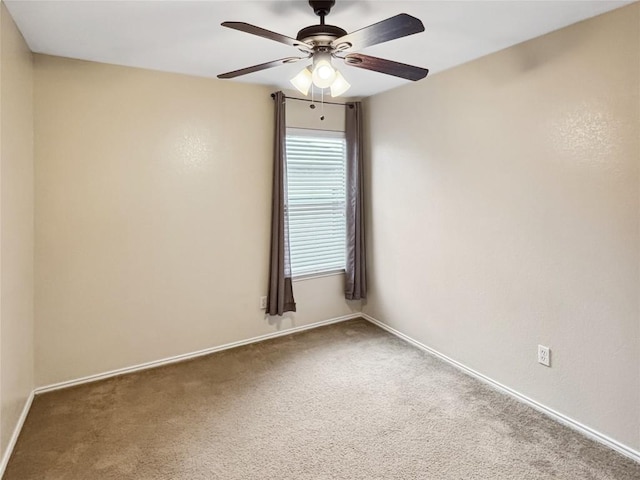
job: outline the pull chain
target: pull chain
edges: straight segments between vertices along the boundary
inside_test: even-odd
[[[323,121],[325,120],[324,109],[324,89],[320,89],[321,91],[321,112],[320,120]],[[311,90],[311,103],[308,107],[313,110],[316,108],[314,96],[315,91],[315,87],[316,86],[312,85]]]

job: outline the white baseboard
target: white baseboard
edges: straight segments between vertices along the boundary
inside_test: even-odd
[[[433,355],[462,371],[462,372],[479,380],[510,396],[559,422],[637,462],[640,463],[640,452],[637,451],[571,418],[548,407],[490,378],[443,354],[431,348],[374,318],[362,312],[361,317],[394,335],[424,351]]]
[[[24,405],[22,411],[3,456],[0,465],[0,479],[3,477],[4,473],[14,449],[19,436],[29,411],[34,398],[34,392],[31,392]]]
[[[306,325],[291,328],[255,337],[197,351],[165,358],[132,366],[61,382],[36,388],[33,394],[38,395],[44,393],[79,385],[93,382],[121,375],[158,367],[191,359],[221,351],[267,340],[328,325],[345,321],[356,318],[362,318],[359,312]]]

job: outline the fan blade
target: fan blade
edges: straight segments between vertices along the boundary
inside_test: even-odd
[[[300,60],[304,59],[309,57],[289,57],[249,67],[218,75],[217,74],[217,78],[222,79],[229,79],[259,71],[279,66],[288,63],[294,63]]]
[[[391,75],[413,81],[417,81],[426,77],[430,70],[397,62],[365,55],[355,53],[349,54],[344,57],[345,64],[356,67],[374,71],[385,74]]]
[[[308,51],[312,51],[312,47],[305,43],[278,33],[274,32],[243,22],[224,22],[220,25],[233,29],[265,38]]]
[[[408,14],[402,13],[343,36],[333,41],[331,45],[338,50],[345,50],[351,48],[358,50],[371,46],[424,31],[425,27],[420,20]]]

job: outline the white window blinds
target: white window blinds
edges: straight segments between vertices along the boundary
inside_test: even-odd
[[[292,276],[300,276],[345,269],[346,228],[345,217],[346,174],[345,159],[345,141],[343,132],[335,132],[293,129],[288,129],[286,141],[289,231]]]

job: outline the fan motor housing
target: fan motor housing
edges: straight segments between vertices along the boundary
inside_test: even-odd
[[[299,41],[316,46],[327,46],[336,39],[346,35],[348,33],[343,29],[339,27],[331,25],[313,25],[304,28],[298,32],[296,39]]]

